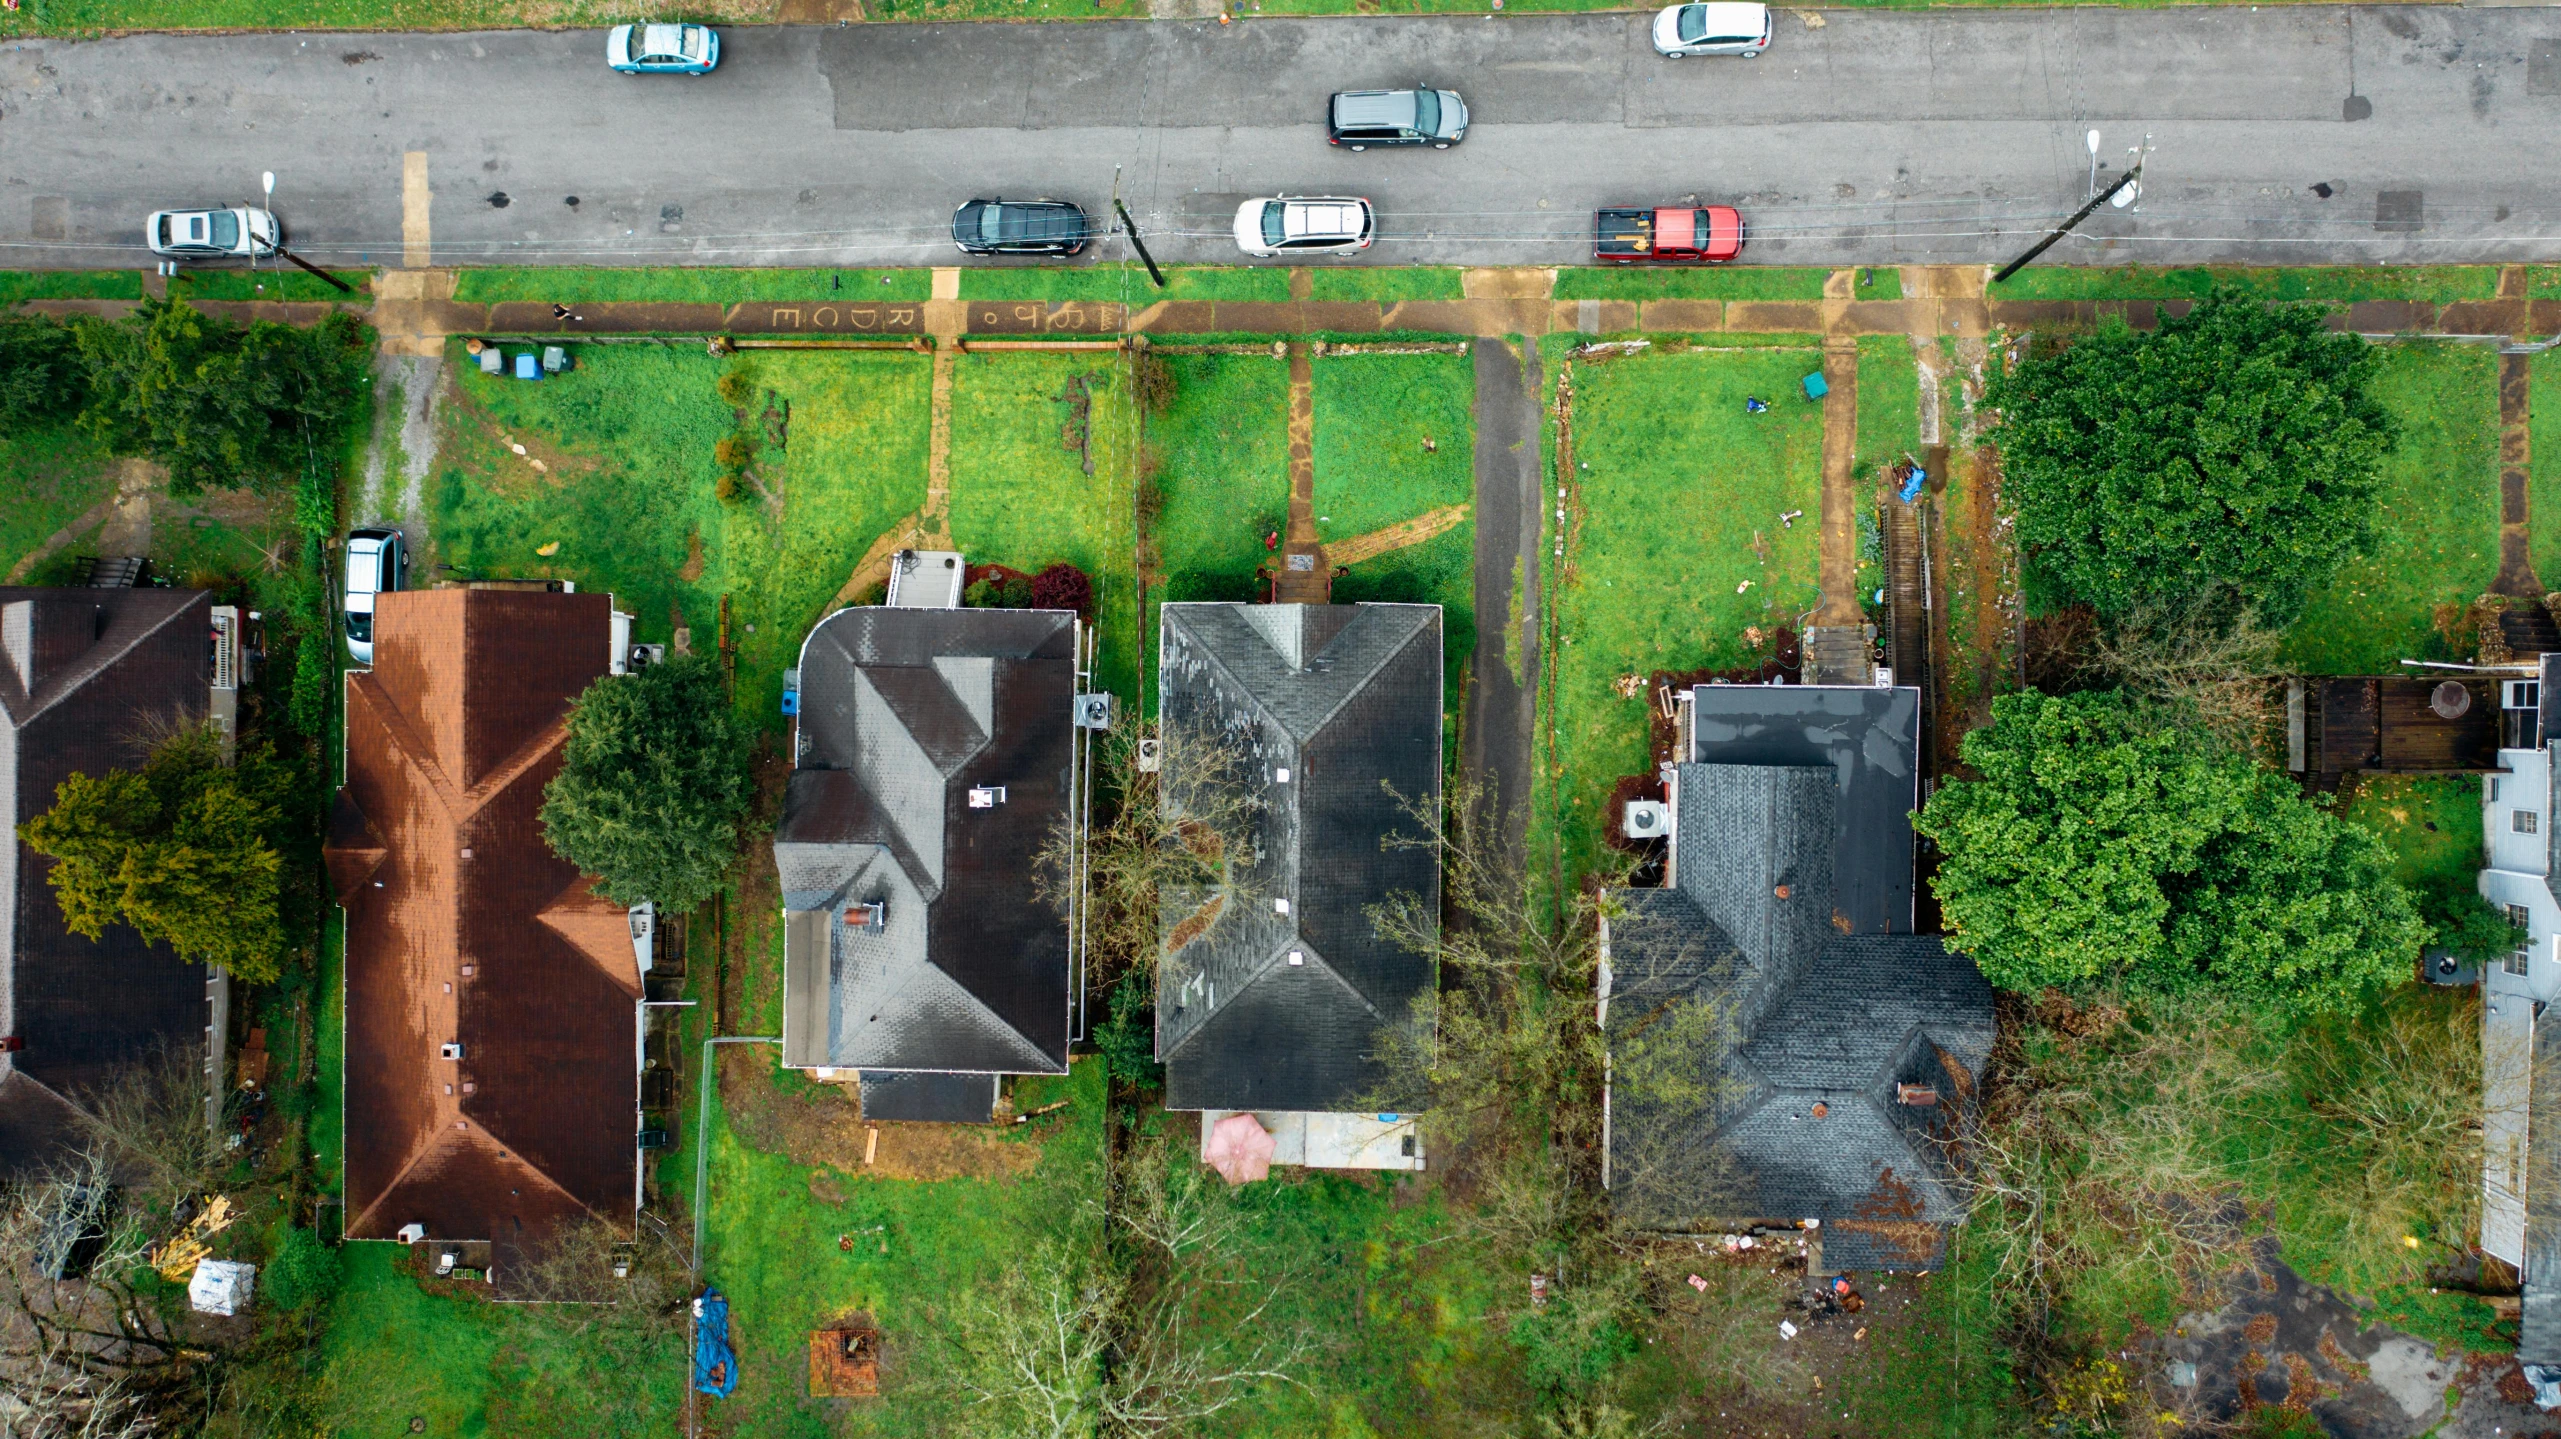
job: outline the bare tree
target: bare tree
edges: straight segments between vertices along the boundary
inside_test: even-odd
[[[2283,632],[2265,625],[2254,611],[2201,602],[2182,607],[2137,610],[2101,628],[2092,662],[2100,676],[2133,694],[2168,725],[2192,731],[2224,749],[2258,757],[2268,748],[2281,715],[2274,679],[2281,667]]]
[[[1103,754],[1107,816],[1087,841],[1089,962],[1097,976],[1111,979],[1136,972],[1152,983],[1163,955],[1201,936],[1255,901],[1256,833],[1264,803],[1246,754],[1231,736],[1170,725],[1163,728],[1155,771],[1139,770],[1136,734],[1113,734]],[[1064,913],[1074,898],[1076,879],[1071,821],[1063,819],[1044,845],[1035,868],[1040,896]]]
[[[591,1216],[558,1229],[547,1242],[532,1250],[513,1282],[522,1298],[540,1305],[547,1322],[590,1336],[609,1350],[635,1355],[680,1335],[691,1290],[688,1266],[662,1230],[643,1223],[632,1234],[601,1218]]]
[[[208,1109],[208,1078],[202,1046],[166,1043],[145,1058],[123,1067],[109,1083],[83,1097],[82,1120],[129,1185],[168,1198],[197,1195],[212,1187],[227,1160],[224,1137],[218,1134]]]
[[[14,1185],[0,1205],[0,1396],[0,1426],[0,1434],[61,1435],[146,1433],[180,1345],[157,1307],[141,1301],[126,1277],[145,1265],[150,1235],[144,1215],[114,1199],[120,1169],[104,1143],[93,1142],[43,1177]]]

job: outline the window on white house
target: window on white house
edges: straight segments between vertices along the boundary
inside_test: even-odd
[[[2539,826],[2539,814],[2533,810],[2520,810],[2512,811],[2511,822],[2513,832],[2523,834],[2537,833]]]
[[[2505,973],[2515,976],[2524,977],[2529,973],[2530,950],[2520,949],[2504,955],[2502,959],[2502,967]]]
[[[2503,907],[2512,926],[2519,929],[2527,929],[2530,925],[2530,912],[2527,906],[2515,904],[2508,904]]]
[[[2496,776],[2487,777],[2487,802],[2496,803],[2500,800],[2501,792],[2501,778]]]

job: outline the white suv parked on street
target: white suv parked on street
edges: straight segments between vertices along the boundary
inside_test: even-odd
[[[1358,252],[1369,247],[1375,235],[1375,215],[1370,201],[1364,198],[1279,197],[1246,201],[1237,212],[1234,229],[1236,241],[1247,255],[1265,257]]]

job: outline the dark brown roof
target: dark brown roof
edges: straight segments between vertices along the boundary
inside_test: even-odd
[[[201,719],[208,707],[209,596],[197,590],[0,588],[0,791],[9,828],[52,807],[57,787],[67,776],[132,766],[142,758],[144,738],[174,719]],[[16,1037],[24,1049],[0,1056],[0,1175],[44,1164],[51,1158],[71,1105],[131,1062],[165,1045],[200,1046],[207,1018],[205,971],[118,924],[94,942],[68,932],[47,877],[52,862],[11,838],[0,846],[0,891],[8,921],[0,931],[0,1033]]]
[[[333,812],[327,862],[346,908],[347,1232],[351,1238],[390,1239],[407,1223],[424,1223],[431,1238],[488,1239],[510,1248],[585,1210],[627,1222],[635,1199],[637,1085],[632,1008],[642,991],[622,908],[592,893],[591,882],[546,847],[537,817],[544,788],[559,768],[568,707],[608,666],[610,602],[607,596],[450,589],[384,595],[377,610],[374,669],[347,675],[346,783]],[[463,1046],[459,1061],[441,1057],[447,1043]]]

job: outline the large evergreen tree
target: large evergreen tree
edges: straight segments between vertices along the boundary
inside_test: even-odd
[[[2162,993],[2209,989],[2296,1013],[2347,1008],[2370,991],[2408,975],[2431,931],[2391,872],[2392,858],[2382,839],[2306,799],[2290,779],[2244,757],[2206,749],[2178,733],[2145,728],[2112,693],[2052,697],[2026,692],[1996,699],[1992,723],[1965,736],[1962,756],[1980,778],[1948,782],[1933,795],[1915,823],[1942,851],[1934,886],[1953,944],[1971,955],[1994,985],[2020,991],[2112,984]]]
[[[2003,493],[2016,512],[2019,542],[2035,575],[2062,601],[2084,600],[2104,616],[2222,596],[2277,623],[2291,616],[2345,559],[2369,549],[2374,537],[2379,463],[2393,443],[2394,423],[2368,392],[2379,362],[2372,346],[2355,335],[2330,333],[2318,306],[2268,306],[2222,291],[2146,336],[2117,320],[2047,356],[2025,359],[1992,380],[1985,402],[2000,417],[1990,436],[2000,452]]]
[[[217,964],[251,984],[276,979],[285,942],[280,917],[280,887],[294,773],[261,749],[244,752],[234,766],[223,765],[213,731],[202,727],[185,730],[158,744],[140,771],[111,770],[97,776],[75,773],[58,785],[53,807],[19,825],[19,836],[33,849],[54,859],[49,878],[70,930],[95,940],[113,923],[128,924],[147,940],[169,943],[184,960]]]
[[[287,493],[308,469],[335,470],[368,364],[372,332],[359,319],[337,310],[309,329],[266,322],[241,325],[196,311],[182,300],[147,300],[126,321],[77,321],[75,332],[91,393],[82,421],[119,452],[146,455],[169,467],[171,494],[185,496],[210,488],[246,488],[269,494]]]
[[[554,852],[601,880],[604,893],[626,905],[652,900],[668,912],[687,912],[711,896],[737,854],[737,828],[752,792],[741,758],[749,738],[734,717],[716,668],[701,657],[682,656],[631,675],[599,679],[581,696],[570,716],[563,768],[547,789],[540,820]]]

